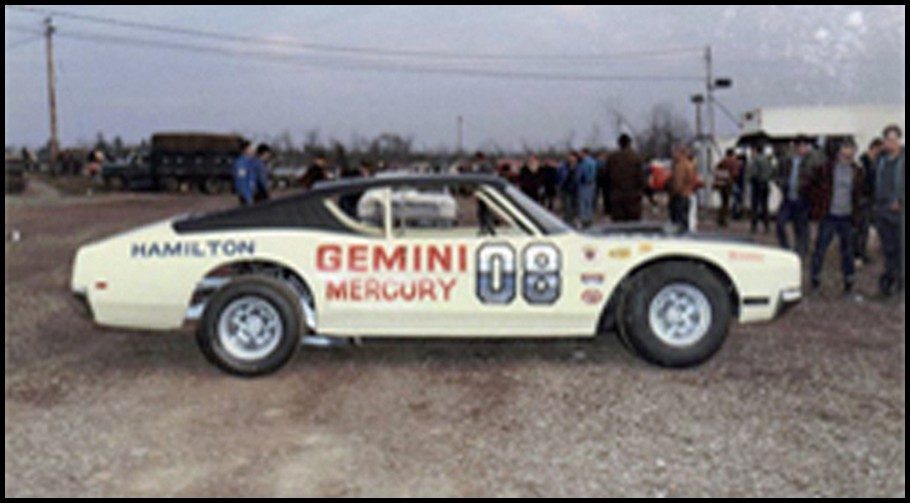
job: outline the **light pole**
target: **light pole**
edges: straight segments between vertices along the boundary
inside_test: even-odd
[[[53,54],[53,36],[55,29],[49,16],[44,21],[45,27],[46,49],[47,81],[50,121],[50,138],[49,142],[50,170],[54,174],[59,153],[58,126],[57,121],[56,96]]]
[[[457,154],[461,154],[463,150],[463,118],[460,114],[457,117],[457,129],[456,150]]]

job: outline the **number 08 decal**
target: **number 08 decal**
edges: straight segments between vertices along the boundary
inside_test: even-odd
[[[550,244],[531,244],[524,249],[522,258],[524,267],[523,286],[523,295],[526,301],[531,304],[552,304],[557,300],[560,294],[560,255],[558,249]]]
[[[517,278],[516,252],[510,245],[503,243],[491,243],[481,246],[477,251],[477,269],[476,295],[481,302],[491,304],[510,304],[516,296]],[[557,248],[550,244],[530,244],[522,251],[522,297],[530,304],[553,304],[560,296],[560,254]]]

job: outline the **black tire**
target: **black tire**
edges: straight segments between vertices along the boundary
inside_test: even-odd
[[[282,367],[294,354],[299,346],[302,333],[302,316],[298,297],[290,286],[279,280],[265,276],[249,275],[236,278],[212,295],[208,302],[196,335],[197,342],[202,352],[209,361],[228,373],[248,377],[272,373]],[[278,315],[282,328],[280,339],[275,347],[265,355],[254,359],[239,358],[225,347],[218,333],[219,320],[224,310],[234,301],[247,296],[267,302]]]
[[[695,262],[673,261],[649,266],[632,277],[618,307],[617,322],[621,339],[628,343],[638,355],[653,363],[670,367],[684,367],[698,365],[706,360],[719,350],[727,336],[732,311],[729,294],[723,282],[708,268]],[[649,312],[652,302],[666,286],[680,284],[693,288],[704,296],[710,309],[710,324],[700,337],[685,345],[672,345],[657,335],[649,320]]]

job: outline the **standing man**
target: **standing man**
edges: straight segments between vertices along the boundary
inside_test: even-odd
[[[721,200],[721,204],[717,216],[717,226],[726,228],[730,205],[731,192],[735,182],[739,175],[740,167],[739,159],[737,158],[733,149],[727,149],[725,153],[725,157],[719,162],[715,169],[713,186],[718,192]]]
[[[642,207],[641,199],[647,185],[645,173],[642,167],[642,160],[633,149],[631,137],[623,133],[618,139],[619,150],[610,155],[607,160],[607,183],[609,184],[611,213],[612,220],[616,222],[627,221],[636,221],[641,219]]]
[[[241,152],[235,161],[233,167],[233,175],[235,191],[238,197],[241,206],[245,206],[254,204],[254,200],[256,184],[256,180],[258,169],[254,146],[249,141],[243,140],[241,144]]]
[[[881,138],[874,138],[866,150],[860,157],[860,163],[863,169],[864,181],[862,194],[856,220],[854,222],[854,257],[862,264],[867,264],[871,261],[868,252],[868,240],[872,219],[872,211],[874,199],[875,174],[876,162],[883,148],[883,142]]]
[[[561,200],[563,219],[569,226],[574,226],[577,215],[578,205],[578,199],[576,175],[577,166],[579,162],[579,154],[572,150],[559,168],[557,185]]]
[[[609,191],[609,180],[607,170],[607,164],[608,154],[606,151],[602,151],[597,158],[597,191],[603,202],[603,210],[604,216],[608,216],[611,212]],[[599,196],[595,196],[595,202],[598,197]]]
[[[904,150],[902,143],[902,129],[896,125],[889,125],[883,132],[884,148],[876,163],[873,210],[874,224],[881,239],[885,263],[884,271],[879,281],[879,289],[883,296],[888,297],[903,290],[904,284]]]
[[[252,162],[255,168],[254,189],[253,202],[257,203],[268,200],[270,198],[268,190],[269,184],[269,170],[268,163],[272,158],[273,154],[271,149],[268,145],[263,143],[258,146],[256,150],[256,156]]]
[[[472,166],[472,170],[474,173],[487,174],[496,174],[496,170],[491,162],[487,161],[485,154],[481,151],[476,151],[474,158],[474,162]]]
[[[339,197],[339,207],[342,211],[353,219],[357,219],[357,206],[364,192],[350,192],[344,194]],[[368,160],[362,159],[359,164],[358,168],[349,168],[345,169],[340,172],[340,178],[362,178],[369,177],[371,173],[371,165]]]
[[[741,219],[743,214],[745,201],[745,187],[747,160],[747,156],[744,152],[740,152],[736,157],[739,162],[739,171],[737,175],[734,179],[732,190],[732,216],[733,220],[737,220]]]
[[[535,154],[531,154],[523,165],[519,173],[518,183],[521,190],[529,197],[535,201],[541,201],[541,182],[540,163],[538,158]]]
[[[586,147],[581,150],[581,158],[576,173],[579,209],[578,211],[580,222],[582,228],[588,228],[592,224],[595,206],[596,196],[596,191],[597,163]]]
[[[558,177],[558,169],[551,160],[546,160],[540,170],[540,176],[542,187],[543,206],[552,212],[555,208],[555,203],[557,195]]]
[[[811,140],[807,137],[800,135],[796,139],[791,155],[781,161],[776,181],[782,192],[783,199],[777,215],[776,226],[777,237],[780,246],[785,249],[790,249],[786,226],[791,223],[794,229],[795,245],[795,250],[801,257],[805,257],[808,252],[810,202],[808,191],[813,172],[824,161],[820,159],[820,154],[815,151]]]
[[[820,218],[817,240],[812,256],[810,277],[812,292],[817,293],[820,286],[820,275],[824,257],[831,242],[836,234],[839,240],[844,286],[844,291],[847,295],[852,291],[854,280],[854,263],[852,247],[853,239],[852,234],[854,213],[857,209],[862,190],[863,180],[862,168],[855,162],[856,147],[853,139],[845,139],[840,143],[833,158],[815,169],[810,181],[809,189],[813,216]]]
[[[697,169],[693,160],[685,146],[677,145],[673,150],[673,163],[668,190],[670,198],[669,203],[669,214],[671,222],[676,225],[680,232],[686,232],[691,228],[689,214],[691,202],[691,197],[695,191],[697,179]]]
[[[327,159],[325,154],[320,153],[316,155],[311,164],[300,180],[301,185],[304,189],[309,190],[318,182],[328,179],[327,166]]]
[[[749,179],[751,187],[751,231],[753,234],[757,231],[758,221],[761,220],[764,226],[765,233],[769,232],[769,213],[768,209],[769,189],[769,184],[773,174],[773,167],[770,160],[763,152],[764,147],[761,143],[752,145],[752,152],[753,158],[750,165],[749,174]]]

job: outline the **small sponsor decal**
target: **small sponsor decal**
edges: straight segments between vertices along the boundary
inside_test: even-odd
[[[586,260],[591,261],[595,260],[597,257],[597,248],[592,246],[586,246],[583,250],[584,256]]]
[[[251,240],[215,239],[207,240],[148,242],[131,243],[129,249],[130,258],[164,258],[187,257],[226,257],[250,255],[255,255],[255,242]]]
[[[764,255],[758,252],[740,251],[734,250],[730,250],[727,257],[731,260],[753,262],[764,262]]]
[[[604,281],[604,275],[600,273],[581,273],[581,280],[582,284],[587,285],[601,285]]]
[[[650,243],[641,243],[639,246],[639,252],[642,253],[648,253],[652,251],[654,246]]]
[[[582,301],[588,304],[598,304],[603,297],[602,293],[599,290],[591,288],[593,289],[587,289],[582,292],[581,297]]]
[[[630,257],[631,253],[630,249],[626,247],[620,248],[614,248],[609,251],[609,257],[619,259],[625,259]]]

